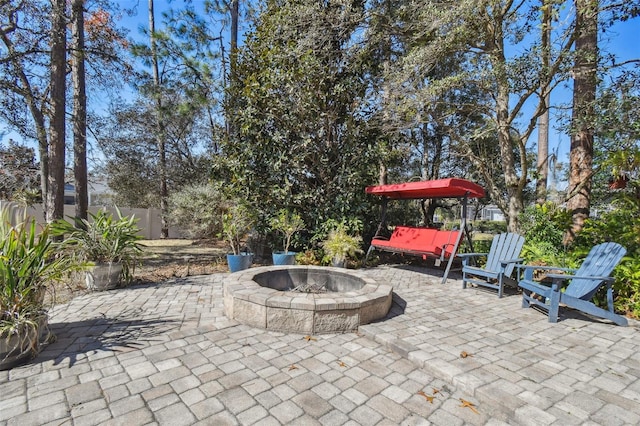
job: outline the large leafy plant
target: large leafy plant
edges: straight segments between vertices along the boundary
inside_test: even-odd
[[[340,224],[330,231],[327,237],[321,244],[325,254],[325,258],[323,260],[326,262],[333,262],[334,265],[342,265],[347,259],[352,258],[359,254],[363,254],[362,245],[362,238],[358,235],[350,235],[345,224]]]
[[[123,217],[119,209],[116,209],[117,216],[115,219],[112,213],[102,210],[95,214],[90,214],[90,220],[74,218],[72,223],[65,220],[58,220],[52,224],[52,233],[57,236],[64,236],[62,247],[82,261],[97,263],[121,263],[123,267],[123,280],[128,283],[132,278],[133,273],[142,253],[142,247],[138,242],[143,238],[138,235],[140,231],[135,216]]]
[[[46,290],[52,283],[64,279],[70,271],[77,269],[80,265],[71,258],[61,253],[50,238],[50,230],[48,226],[38,230],[35,220],[29,219],[15,226],[9,222],[7,212],[3,210],[0,221],[0,336],[7,340],[16,335],[27,345],[20,345],[33,354],[38,353],[39,341],[39,328],[46,318],[46,312],[44,298]]]

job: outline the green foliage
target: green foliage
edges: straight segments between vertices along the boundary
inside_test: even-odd
[[[354,236],[349,234],[347,225],[344,223],[340,223],[331,230],[326,238],[321,244],[325,255],[323,258],[323,262],[328,263],[332,262],[335,265],[343,264],[347,260],[354,257],[358,254],[364,253],[362,249],[362,238],[358,235]]]
[[[593,245],[608,241],[614,241],[627,248],[627,255],[614,271],[615,282],[613,287],[616,293],[616,297],[614,302],[616,310],[623,312],[635,318],[640,318],[640,199],[631,193],[622,193],[611,204],[612,209],[595,218],[587,219],[582,230],[577,236],[574,243],[576,253],[586,253]],[[604,296],[600,295],[601,304],[604,305]]]
[[[219,185],[209,183],[207,184],[196,184],[185,186],[179,191],[170,195],[169,200],[170,220],[171,224],[175,225],[185,232],[188,237],[193,238],[205,238],[219,235],[222,231],[222,216],[228,202],[226,196]]]
[[[231,205],[222,215],[222,221],[223,235],[229,244],[233,254],[237,255],[240,254],[242,241],[247,235],[252,228],[255,222],[255,215],[251,208],[244,203],[238,203]]]
[[[38,231],[35,220],[31,219],[13,227],[8,221],[8,212],[2,209],[0,221],[0,337],[7,338],[16,333],[23,333],[33,341],[29,342],[33,351],[37,348],[37,330],[41,319],[47,316],[44,304],[44,293],[51,283],[62,280],[71,271],[78,269],[78,265],[70,258],[59,252],[51,240],[49,226]]]
[[[520,218],[522,234],[525,238],[525,242],[522,253],[525,262],[530,264],[564,266],[569,262],[564,245],[564,235],[571,226],[571,217],[570,213],[550,202],[540,205],[536,205],[526,208]]]
[[[321,265],[321,261],[320,256],[316,250],[306,250],[303,252],[297,253],[295,258],[296,260],[296,264],[301,265],[314,265],[318,266]]]
[[[133,277],[133,273],[142,253],[142,247],[138,241],[143,238],[137,234],[141,231],[136,224],[138,220],[134,216],[128,217],[123,217],[120,210],[116,208],[117,215],[115,219],[112,213],[102,210],[95,214],[89,214],[90,220],[73,218],[73,224],[65,220],[57,220],[51,225],[52,235],[64,237],[61,248],[80,260],[98,263],[122,263],[123,268],[122,277],[125,282],[130,282]]]
[[[614,276],[616,280],[614,286],[617,296],[614,302],[616,310],[624,313],[632,318],[640,319],[640,257],[637,253],[634,257],[626,256],[614,271]]]
[[[19,201],[27,200],[26,205],[32,205],[31,199],[38,201],[41,197],[39,179],[40,178],[39,165],[36,160],[34,149],[17,143],[10,139],[7,147],[0,143],[0,186],[0,199]]]
[[[284,238],[283,243],[284,252],[287,253],[290,245],[292,236],[297,232],[303,230],[305,225],[300,215],[282,208],[275,217],[270,220],[270,225],[272,229],[282,234]]]
[[[375,142],[377,133],[367,122],[367,111],[363,110],[367,93],[367,82],[363,79],[364,65],[355,54],[357,50],[351,48],[361,20],[362,5],[330,5],[320,2],[268,2],[238,54],[238,66],[230,84],[226,109],[233,131],[222,147],[226,157],[220,172],[238,192],[244,191],[260,217],[268,218],[281,208],[298,211],[309,230],[332,218],[357,217],[374,220],[375,213],[362,188],[377,180],[378,147]]]

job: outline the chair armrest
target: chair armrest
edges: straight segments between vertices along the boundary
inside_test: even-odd
[[[517,267],[515,268],[521,269],[528,270],[526,269],[537,270],[548,270],[567,271],[574,271],[577,269],[571,268],[567,268],[552,266],[525,265],[521,264],[520,264],[515,266]]]
[[[525,280],[529,280],[533,281],[533,274],[535,270],[541,270],[566,271],[570,271],[572,272],[576,270],[572,268],[566,268],[551,266],[526,265],[517,263],[515,266],[518,270],[518,280],[522,275]]]
[[[522,262],[525,259],[521,258],[518,258],[514,259],[500,260],[501,265],[504,266],[513,263],[517,264]]]

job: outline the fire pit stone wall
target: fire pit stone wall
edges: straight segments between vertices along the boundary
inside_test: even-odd
[[[224,306],[227,317],[251,326],[279,331],[314,334],[356,331],[359,325],[368,323],[386,317],[392,302],[392,286],[382,283],[360,271],[337,268],[306,266],[268,266],[249,269],[231,274],[224,281]],[[295,288],[311,289],[318,292],[308,292],[290,291]]]

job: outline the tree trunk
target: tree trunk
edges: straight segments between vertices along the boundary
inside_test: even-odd
[[[161,86],[155,35],[154,0],[149,0],[148,4],[149,12],[150,42],[153,68],[154,92],[156,103],[157,125],[156,134],[156,138],[159,156],[159,178],[161,221],[161,238],[168,238],[168,202],[165,141],[164,120]]]
[[[231,19],[230,49],[230,80],[234,81],[237,58],[238,38],[239,4],[239,0],[232,0],[230,9]]]
[[[598,48],[597,44],[598,12],[598,0],[576,0],[576,38],[575,47],[576,57],[573,70],[574,78],[571,145],[570,154],[570,170],[567,207],[572,212],[573,222],[572,231],[567,240],[572,240],[576,233],[582,229],[585,219],[589,216],[593,159],[593,128],[594,106],[596,97]]]
[[[65,154],[65,88],[66,66],[66,31],[65,0],[55,0],[52,11],[51,48],[51,63],[50,67],[51,89],[51,112],[49,134],[49,165],[48,188],[46,195],[46,208],[45,219],[49,223],[57,219],[62,219],[64,215]]]
[[[72,7],[72,36],[73,40],[72,59],[73,103],[74,168],[75,194],[75,214],[77,218],[87,219],[88,201],[88,184],[86,150],[86,95],[84,51],[84,0],[73,0]]]
[[[507,194],[507,227],[510,232],[519,232],[519,215],[524,209],[524,203],[521,184],[521,179],[517,174],[515,164],[514,146],[510,133],[510,124],[508,120],[509,112],[509,90],[506,78],[499,85],[496,100],[496,116],[498,131],[498,140],[502,162],[503,173]],[[526,174],[526,169],[521,172]]]
[[[549,70],[551,58],[550,42],[552,17],[552,6],[550,0],[542,0],[543,15],[542,20],[541,45],[541,59],[543,71],[543,75],[541,79],[541,87],[542,101],[544,105],[544,111],[538,120],[537,174],[536,187],[536,203],[540,205],[546,202],[547,196],[548,173],[549,167],[548,157],[549,133],[549,122],[550,118],[549,107],[550,101],[549,74]]]

